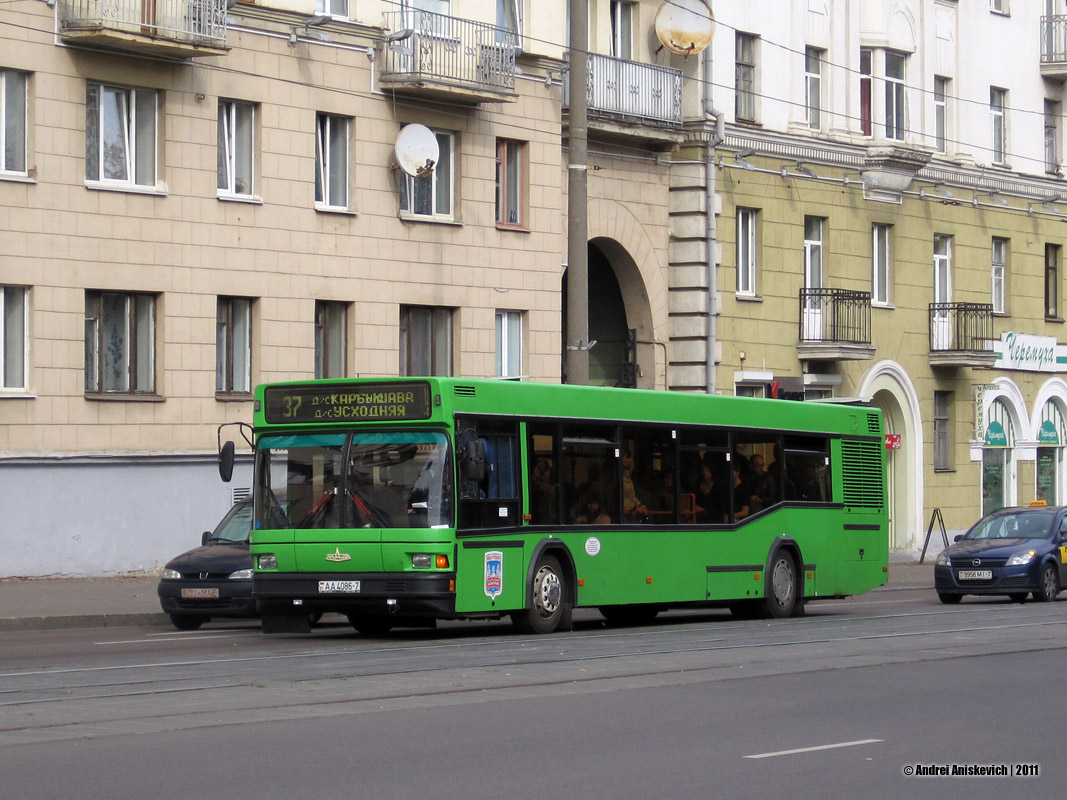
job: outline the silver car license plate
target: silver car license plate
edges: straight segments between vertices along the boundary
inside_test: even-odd
[[[988,580],[992,579],[992,570],[960,570],[958,573],[958,580]]]
[[[318,582],[318,593],[360,593],[360,581],[325,580]]]

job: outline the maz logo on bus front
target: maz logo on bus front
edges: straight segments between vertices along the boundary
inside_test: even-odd
[[[332,562],[343,562],[351,560],[351,556],[346,553],[340,553],[339,548],[335,548],[335,554],[327,554],[325,557],[326,560]]]

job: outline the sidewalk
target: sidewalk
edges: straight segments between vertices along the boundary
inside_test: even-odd
[[[155,574],[96,578],[0,578],[0,630],[35,630],[169,624],[168,618],[161,610],[156,592],[159,576]],[[933,559],[928,557],[924,565],[913,562],[890,563],[889,583],[875,591],[901,589],[933,589]]]

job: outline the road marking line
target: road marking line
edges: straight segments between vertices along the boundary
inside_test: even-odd
[[[825,750],[855,746],[876,743],[884,741],[880,739],[867,739],[855,741],[817,746],[743,756],[744,758],[753,759],[759,759],[787,755]]]

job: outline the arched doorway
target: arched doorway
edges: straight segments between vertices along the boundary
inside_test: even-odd
[[[982,516],[1014,503],[1015,495],[1015,464],[1013,456],[1015,445],[1015,425],[1008,405],[1002,399],[998,398],[992,401],[987,412],[987,418],[982,451]]]

